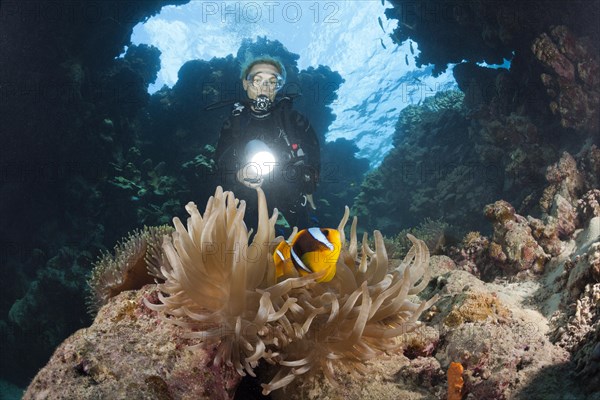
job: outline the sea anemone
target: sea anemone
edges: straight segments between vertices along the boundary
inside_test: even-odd
[[[413,246],[399,266],[390,272],[382,235],[375,230],[375,250],[369,249],[366,233],[359,250],[356,234],[357,219],[353,220],[349,240],[346,244],[344,229],[350,215],[347,207],[338,229],[341,235],[342,248],[333,280],[325,283],[315,282],[321,276],[317,273],[301,277],[285,277],[277,282],[272,256],[275,247],[284,238],[274,236],[277,209],[269,219],[264,193],[258,188],[258,229],[252,241],[243,219],[246,204],[218,187],[202,216],[193,202],[187,203],[187,230],[178,218],[174,218],[175,233],[163,240],[163,250],[169,263],[160,268],[166,282],[158,284],[160,304],[145,303],[150,309],[166,314],[166,320],[189,329],[186,337],[202,339],[200,345],[217,344],[216,364],[223,362],[234,367],[242,375],[255,375],[253,370],[262,358],[280,369],[268,384],[262,384],[264,394],[285,386],[299,376],[322,372],[335,384],[335,368],[343,367],[351,371],[364,371],[364,362],[397,345],[394,338],[417,328],[419,315],[436,301],[437,297],[416,304],[408,299],[425,288],[429,279],[429,253],[425,243],[409,235]]]
[[[153,276],[161,279],[159,265],[166,266],[167,262],[161,247],[163,237],[172,233],[174,228],[165,225],[153,227],[145,227],[141,230],[133,231],[124,239],[115,246],[113,254],[106,252],[101,255],[94,265],[88,281],[89,294],[88,299],[88,310],[93,316],[100,307],[107,303],[109,299],[123,291],[139,289],[145,285],[154,282]]]

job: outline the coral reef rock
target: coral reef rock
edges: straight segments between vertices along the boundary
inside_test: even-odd
[[[484,211],[486,216],[493,222],[494,233],[493,234],[493,240],[489,248],[490,256],[499,268],[504,272],[510,274],[531,269],[535,272],[541,272],[545,264],[550,257],[537,242],[532,234],[532,230],[527,221],[523,216],[516,214],[515,210],[508,202],[501,200],[487,206]]]
[[[597,55],[597,50],[588,38],[577,38],[566,26],[554,26],[549,34],[543,33],[533,41],[531,49],[537,59],[546,67],[547,73],[542,73],[540,78],[547,89],[547,93],[551,100],[549,105],[552,112],[560,117],[560,123],[564,127],[591,132],[598,130],[599,106],[600,102],[598,73],[600,69],[600,61]]]
[[[451,363],[460,362],[464,368],[462,399],[600,399],[598,388],[598,314],[599,284],[584,284],[584,290],[574,298],[560,288],[568,282],[568,259],[586,253],[590,264],[598,266],[597,226],[588,229],[575,231],[575,238],[560,256],[552,258],[542,275],[511,283],[502,280],[486,283],[469,273],[460,269],[447,256],[432,256],[430,264],[432,280],[421,296],[428,297],[437,292],[441,299],[421,317],[428,323],[396,339],[397,346],[370,360],[362,372],[364,376],[358,379],[338,365],[334,366],[338,384],[329,385],[325,374],[316,374],[307,379],[296,379],[287,386],[270,394],[271,399],[431,400],[445,398],[448,388],[446,373]],[[156,287],[147,286],[139,291],[124,292],[111,299],[100,311],[93,326],[77,332],[59,347],[47,366],[35,377],[24,399],[51,398],[203,399],[232,398],[240,378],[233,368],[213,367],[214,347],[188,348],[198,340],[182,339],[182,328],[166,322],[143,305],[144,299],[153,304],[159,304]],[[578,305],[567,324],[551,317],[561,303]],[[258,368],[259,380],[268,379],[269,369]],[[563,328],[562,334],[552,333],[557,320]],[[590,273],[586,279],[598,282],[598,277]],[[579,381],[591,382],[586,388]],[[576,337],[571,332],[581,332]]]
[[[578,200],[577,205],[577,210],[579,214],[580,222],[588,222],[591,218],[600,216],[600,190],[594,189],[587,192],[582,198]]]
[[[448,257],[434,255],[431,259],[432,283],[424,292],[435,291],[442,297],[423,317],[428,324],[398,339],[398,347],[369,362],[361,380],[346,374],[339,375],[338,386],[327,385],[323,377],[316,376],[309,380],[292,382],[286,389],[270,394],[273,399],[345,399],[394,400],[398,399],[427,400],[446,398],[448,387],[446,372],[452,363],[460,362],[464,368],[462,398],[471,400],[480,399],[600,399],[600,392],[583,393],[575,378],[569,350],[549,340],[550,324],[544,312],[553,302],[553,298],[544,298],[540,293],[548,294],[555,283],[551,274],[554,270],[535,276],[533,280],[510,283],[503,281],[485,283],[466,271],[458,269]],[[592,342],[582,349],[578,369],[580,376],[593,380],[593,374],[597,367],[594,363],[598,350]],[[554,263],[555,268],[562,269],[562,264]]]
[[[548,167],[546,173],[546,179],[549,184],[544,190],[540,203],[541,208],[545,211],[550,211],[556,194],[559,194],[573,204],[573,200],[577,199],[584,185],[584,178],[580,170],[578,169],[577,162],[568,152],[564,152],[559,161]]]
[[[144,306],[143,299],[157,300],[154,286],[146,286],[142,290],[124,292],[109,300],[108,304],[101,308],[92,326],[78,331],[65,340],[57,349],[47,365],[37,374],[24,395],[24,399],[144,399],[231,399],[241,378],[232,367],[212,367],[213,350],[209,348],[190,350],[189,345],[196,344],[197,340],[180,339],[179,328],[157,319],[156,314]]]

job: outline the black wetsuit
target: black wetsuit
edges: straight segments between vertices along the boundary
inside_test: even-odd
[[[256,227],[256,191],[246,187],[236,180],[236,172],[247,163],[245,152],[246,144],[253,139],[262,140],[271,150],[277,159],[261,187],[265,193],[269,210],[276,208],[283,213],[290,226],[298,226],[301,230],[315,224],[308,218],[308,207],[304,194],[312,194],[316,187],[320,169],[320,147],[315,133],[307,119],[291,108],[291,101],[284,97],[267,113],[260,114],[251,110],[250,106],[237,103],[231,115],[225,122],[222,127],[216,150],[216,159],[222,184],[226,190],[233,190],[237,197],[247,202],[246,223],[252,227]]]

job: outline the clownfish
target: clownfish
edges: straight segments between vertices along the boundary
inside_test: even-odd
[[[321,271],[326,271],[324,276],[320,277],[316,282],[328,282],[333,278],[336,272],[336,264],[340,254],[341,246],[340,233],[336,229],[312,227],[298,232],[291,242],[283,241],[278,245],[273,254],[277,278],[287,275],[295,276],[298,273],[302,276]]]

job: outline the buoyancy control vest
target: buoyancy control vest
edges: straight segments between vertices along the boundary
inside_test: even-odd
[[[277,192],[287,191],[291,197],[294,192],[309,194],[314,192],[319,175],[320,155],[318,140],[309,122],[300,114],[292,109],[292,98],[283,96],[267,113],[256,113],[251,109],[249,104],[241,103],[234,103],[230,116],[223,125],[217,146],[216,160],[224,186],[228,186],[227,182],[235,183],[235,172],[246,164],[245,153],[246,144],[253,139],[261,140],[269,147],[275,156],[278,166],[274,168],[273,178],[265,182],[263,188],[266,192],[270,187]]]
[[[290,115],[292,108],[292,99],[289,97],[283,97],[266,113],[253,113],[248,105],[241,103],[235,103],[231,112],[232,134],[233,140],[238,143],[256,139],[261,140],[278,153],[278,159],[285,163],[295,159],[298,161],[303,160],[305,155],[303,150],[300,145],[301,141],[296,136],[296,132],[290,124]],[[234,154],[237,157],[242,154]]]

